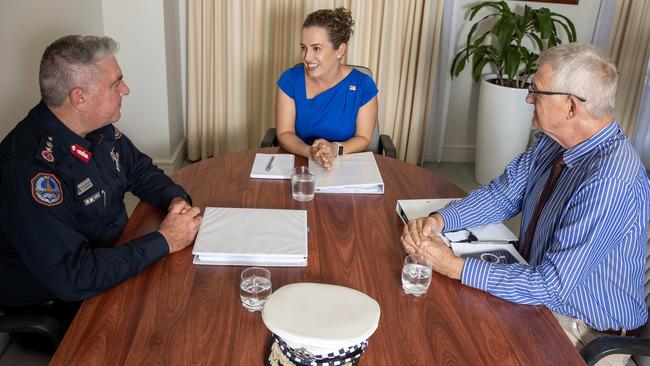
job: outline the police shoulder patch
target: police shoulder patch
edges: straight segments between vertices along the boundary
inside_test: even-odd
[[[40,173],[32,178],[31,183],[32,196],[36,202],[46,206],[54,206],[63,202],[63,194],[60,182],[55,175],[46,173]]]

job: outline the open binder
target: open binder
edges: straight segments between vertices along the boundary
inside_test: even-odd
[[[194,259],[192,263],[211,265],[239,265],[303,267],[307,265],[307,250],[308,244],[307,214],[306,210],[207,207],[204,212],[202,223],[193,248]]]
[[[514,245],[518,244],[518,238],[502,223],[495,223],[482,226],[469,228],[447,233],[440,234],[441,239],[451,248],[455,255],[463,257],[471,257],[495,263],[512,263],[517,262],[526,264],[526,262],[517,251]],[[431,213],[444,207],[451,202],[460,198],[450,199],[425,199],[397,200],[396,211],[402,222],[406,223],[410,220],[427,216]]]
[[[316,176],[315,193],[349,193],[372,194],[384,194],[384,184],[372,152],[364,152],[359,153],[349,154],[338,157],[333,160],[332,167],[329,171],[325,169],[312,160],[309,160],[309,170]]]

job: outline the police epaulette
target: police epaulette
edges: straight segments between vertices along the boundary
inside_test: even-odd
[[[35,153],[36,158],[41,161],[53,167],[55,162],[54,149],[54,137],[48,134],[44,134],[41,138],[37,149]]]

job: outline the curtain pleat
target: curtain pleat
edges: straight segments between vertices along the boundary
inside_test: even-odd
[[[650,13],[650,1],[619,0],[612,28],[609,49],[610,56],[617,66],[619,73],[619,83],[616,100],[616,115],[627,136],[632,136],[635,130],[641,97],[643,91],[645,70],[650,56]]]
[[[407,0],[399,1],[384,0],[379,1],[327,0],[307,1],[285,0],[189,0],[188,6],[188,159],[197,160],[225,153],[257,147],[267,129],[275,125],[275,83],[284,70],[300,61],[300,36],[303,19],[310,13],[318,9],[342,6],[351,9],[355,22],[354,31],[344,63],[368,66],[373,71],[379,90],[379,120],[382,133],[390,135],[396,144],[400,159],[415,163],[421,160],[434,80],[442,12],[442,1]]]

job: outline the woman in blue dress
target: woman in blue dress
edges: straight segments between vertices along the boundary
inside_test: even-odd
[[[334,158],[339,155],[363,151],[368,147],[377,118],[377,88],[371,77],[340,62],[347,49],[347,43],[352,33],[353,20],[350,11],[343,8],[333,9],[322,9],[308,15],[303,24],[300,43],[302,64],[287,69],[281,76],[277,83],[276,125],[278,142],[286,150],[295,154],[311,158],[324,167],[329,169]]]

